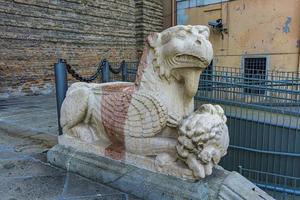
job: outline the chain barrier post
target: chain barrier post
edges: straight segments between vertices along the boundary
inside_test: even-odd
[[[128,70],[127,64],[124,59],[122,62],[122,81],[128,81],[128,73],[127,68]]]
[[[64,59],[58,59],[57,64],[56,62],[54,66],[55,74],[55,80],[56,92],[57,110],[58,121],[59,135],[62,135],[62,128],[60,124],[60,112],[62,104],[65,98],[68,87],[67,73],[67,69],[66,62]]]
[[[109,81],[110,77],[108,76],[110,75],[109,72],[109,62],[106,60],[104,60],[101,72],[102,74],[102,83],[110,82]]]

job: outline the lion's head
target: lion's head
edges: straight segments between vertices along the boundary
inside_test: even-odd
[[[169,110],[173,112],[174,116],[179,119],[191,113],[194,108],[194,103],[193,98],[196,94],[198,87],[200,75],[202,71],[206,68],[213,58],[213,51],[212,46],[208,39],[209,35],[209,29],[205,26],[179,26],[169,28],[160,33],[153,33],[148,36],[145,45],[144,51],[140,61],[135,83],[139,91],[143,91],[146,93],[151,92],[163,101]]]
[[[197,91],[200,73],[206,68],[213,58],[213,51],[212,46],[208,39],[209,35],[209,31],[208,27],[199,25],[195,26],[184,26],[181,25],[169,28],[160,33],[154,33],[149,35],[147,39],[149,44],[154,50],[154,57],[153,64],[160,78],[164,78],[167,80],[174,78],[178,81],[184,82],[186,91],[187,91],[186,95],[193,97]]]

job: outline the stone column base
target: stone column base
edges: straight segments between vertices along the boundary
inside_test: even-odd
[[[180,200],[185,199],[203,200],[208,199],[214,200],[218,199],[225,200],[241,199],[258,200],[268,200],[273,198],[242,176],[236,172],[230,172],[225,170],[220,167],[215,168],[212,175],[196,182],[183,180],[175,177],[153,172],[148,170],[139,168],[135,166],[119,161],[114,160],[89,153],[80,152],[70,147],[66,147],[62,145],[57,145],[48,151],[47,157],[49,162],[54,165],[68,170],[69,171],[73,172],[115,188],[143,199],[151,200],[176,199]]]

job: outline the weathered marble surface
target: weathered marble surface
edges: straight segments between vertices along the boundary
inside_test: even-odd
[[[125,161],[116,160],[96,155],[95,153],[85,153],[81,152],[76,149],[60,145],[56,145],[55,147],[48,151],[48,161],[54,165],[58,166],[105,184],[112,187],[136,196],[142,199],[149,200],[235,200],[270,200],[274,199],[252,183],[236,172],[229,172],[217,166],[213,170],[212,175],[195,182],[182,180],[173,176],[169,176],[147,170],[131,165],[125,163]]]
[[[89,152],[119,160],[147,169],[179,177],[185,179],[197,180],[211,174],[213,166],[217,164],[226,153],[229,141],[226,119],[223,110],[220,106],[204,105],[194,112],[194,97],[197,91],[200,74],[206,68],[213,58],[213,49],[208,39],[210,30],[205,26],[174,26],[160,33],[153,33],[148,36],[143,54],[139,65],[135,84],[120,82],[100,84],[74,83],[69,89],[61,111],[61,123],[64,134],[59,139],[59,144],[76,148],[81,151]]]

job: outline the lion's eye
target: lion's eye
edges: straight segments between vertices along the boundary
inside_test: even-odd
[[[165,34],[167,35],[163,35],[161,39],[161,41],[162,45],[166,44],[168,41],[169,43],[169,41],[171,37],[169,34]]]

